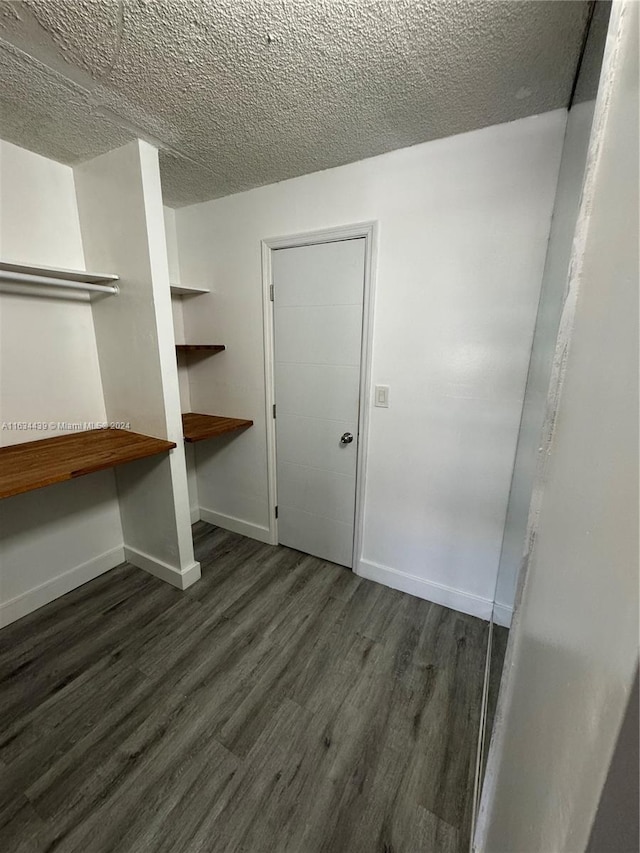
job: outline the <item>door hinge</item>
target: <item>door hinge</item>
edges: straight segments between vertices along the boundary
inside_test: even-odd
[[[274,286],[275,285],[271,284],[269,289],[270,297],[270,301],[274,302]]]
[[[274,402],[273,407],[273,417],[275,420],[276,416],[276,405]]]
[[[276,504],[275,509],[275,518],[278,519],[278,507]]]

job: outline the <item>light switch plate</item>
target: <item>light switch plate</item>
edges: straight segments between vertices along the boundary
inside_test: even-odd
[[[375,385],[374,403],[375,407],[382,407],[389,408],[389,386],[383,385]]]

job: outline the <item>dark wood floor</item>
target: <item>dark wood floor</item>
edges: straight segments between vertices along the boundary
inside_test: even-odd
[[[206,852],[217,853],[403,853],[467,851],[487,624],[361,579],[347,570],[282,547],[271,547],[200,523],[193,528],[203,579],[183,594],[126,563],[0,632],[0,850],[6,853],[73,851],[80,853]]]

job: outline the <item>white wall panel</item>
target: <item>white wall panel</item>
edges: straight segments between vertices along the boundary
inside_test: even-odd
[[[0,504],[0,627],[24,615],[120,563],[124,560],[123,541],[113,471],[104,471],[82,478],[2,500]]]

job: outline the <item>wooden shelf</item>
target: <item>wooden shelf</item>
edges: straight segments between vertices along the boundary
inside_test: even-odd
[[[120,429],[94,429],[0,448],[0,498],[9,497],[132,461],[166,452],[175,447],[175,443]]]
[[[201,344],[180,344],[176,345],[176,352],[209,352],[213,354],[221,352],[225,350],[225,345]]]
[[[184,439],[188,442],[194,442],[214,437],[231,432],[245,429],[253,425],[253,420],[232,418],[196,413],[187,413],[182,415]]]
[[[119,278],[117,275],[98,273],[91,273],[86,271],[70,270],[45,266],[36,266],[28,264],[6,261],[0,261],[0,271],[11,272],[23,274],[43,276],[58,279],[64,279],[83,283],[106,284],[117,282]]]
[[[186,296],[192,296],[209,293],[211,292],[209,288],[195,287],[176,284],[170,284],[170,290],[173,295]]]

